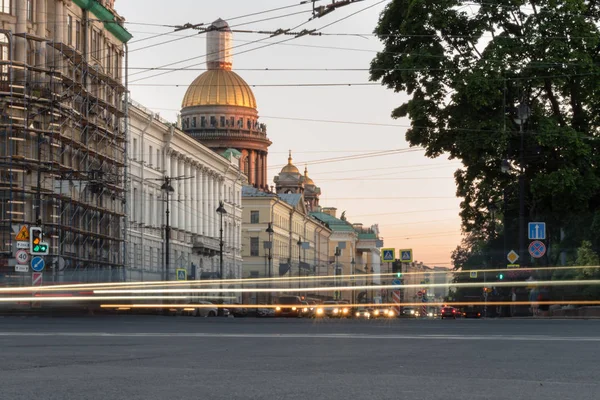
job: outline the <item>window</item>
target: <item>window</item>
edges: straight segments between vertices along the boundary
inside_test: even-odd
[[[160,154],[160,150],[158,149],[156,149],[156,168],[159,169],[160,169],[160,161],[161,159]]]
[[[107,46],[106,67],[106,73],[109,75],[111,75],[112,71],[112,65],[113,67],[112,60],[112,46]]]
[[[254,223],[259,223],[259,211],[257,210],[252,210],[251,212],[250,219],[250,223],[256,224]]]
[[[27,0],[26,3],[27,20],[31,22],[33,22],[33,0]]]
[[[76,50],[81,50],[81,23],[78,19],[75,24],[75,46]]]
[[[118,79],[120,76],[120,65],[119,56],[119,52],[115,47],[114,66],[114,77]]]
[[[11,0],[0,0],[0,12],[7,14],[11,14]]]
[[[67,18],[67,28],[66,26],[67,32],[67,44],[71,46],[73,45],[73,17],[70,15],[68,15]]]
[[[206,118],[205,116],[201,116],[200,119],[200,127],[204,128],[206,125]]]
[[[225,127],[225,118],[226,117],[222,116],[220,118],[220,125],[221,127]]]
[[[153,147],[151,146],[149,146],[149,150],[148,163],[149,166],[152,166],[153,162]]]
[[[235,125],[235,117],[230,117],[229,126],[234,127]]]
[[[134,188],[133,193],[133,197],[131,207],[131,212],[130,214],[132,221],[136,222],[137,212],[136,214],[137,208],[138,191],[137,188]]]
[[[215,116],[211,116],[210,119],[210,126],[214,128],[215,126],[216,128],[217,123],[216,118]]]
[[[191,127],[194,128],[195,128],[197,124],[197,120],[196,117],[192,117],[192,123]]]
[[[95,58],[99,58],[99,34],[97,30],[92,29],[91,42],[91,53]]]
[[[137,153],[137,139],[135,138],[133,138],[133,142],[132,146],[131,153],[133,159],[136,159]]]
[[[250,256],[258,256],[259,254],[259,238],[257,237],[251,237],[250,240]]]
[[[9,60],[9,44],[7,36],[5,33],[0,33],[0,60],[6,61]],[[1,68],[1,73],[0,80],[4,81],[8,81],[8,65],[3,65]]]

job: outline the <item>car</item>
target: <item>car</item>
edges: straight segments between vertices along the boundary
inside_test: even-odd
[[[465,318],[481,318],[481,313],[478,309],[472,308],[468,308],[463,311],[462,316]]]
[[[243,317],[247,317],[248,312],[247,308],[243,307],[240,307],[243,305],[239,303],[233,303],[232,305],[235,307],[231,307],[230,314],[237,318]]]
[[[217,306],[212,303],[208,301],[197,301],[198,305],[199,304],[205,305],[202,307],[185,307],[182,309],[180,309],[180,315],[185,315],[199,317],[215,317],[219,315],[219,310]],[[229,316],[230,312],[228,308],[221,308],[222,316]]]
[[[301,316],[306,317],[310,317],[314,311],[314,310],[307,301],[302,301],[302,305]]]
[[[401,312],[400,317],[407,318],[414,318],[418,315],[416,310],[413,308],[407,307],[403,307],[402,311]]]
[[[449,318],[456,319],[457,310],[455,308],[451,307],[443,307],[441,310],[441,319]]]
[[[393,318],[397,316],[396,312],[392,309],[384,308],[380,308],[382,309],[374,309],[371,315],[374,318]]]
[[[275,308],[275,317],[301,317],[304,308],[305,308],[299,296],[283,296],[278,299],[277,304]]]
[[[364,319],[370,319],[372,314],[373,309],[361,307],[356,310],[355,315],[354,313],[355,318]]]
[[[350,312],[351,308],[347,305],[339,303],[335,301],[325,301],[323,304],[324,316],[332,318],[346,318],[351,316]]]
[[[271,307],[260,307],[262,308],[257,308],[256,316],[262,318],[270,317],[274,317],[275,315],[275,309]]]

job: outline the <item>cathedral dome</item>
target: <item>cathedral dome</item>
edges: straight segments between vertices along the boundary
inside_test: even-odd
[[[223,69],[212,69],[205,72],[196,78],[189,87],[184,97],[182,104],[182,108],[198,106],[237,106],[255,109],[257,108],[256,100],[252,91],[248,84],[237,74],[231,70]]]
[[[290,149],[288,160],[288,164],[282,168],[281,173],[296,174],[300,175],[300,173],[297,167],[292,164],[292,160],[291,151]]]
[[[306,168],[305,166],[304,175],[304,181],[305,185],[315,185],[314,181],[308,176],[307,166]]]

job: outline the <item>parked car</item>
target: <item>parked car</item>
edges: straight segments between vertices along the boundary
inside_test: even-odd
[[[283,296],[278,299],[276,308],[275,309],[275,317],[301,317],[304,308],[305,308],[299,296]]]
[[[195,303],[205,305],[204,307],[187,307],[175,309],[175,308],[168,310],[175,315],[185,315],[199,317],[215,317],[219,315],[219,310],[212,302],[199,300]],[[222,308],[221,312],[223,316],[229,316],[230,310],[226,308]]]
[[[372,314],[373,310],[369,308],[368,308],[361,307],[356,310],[355,315],[354,313],[355,318],[364,319],[370,319]]]
[[[377,308],[372,311],[371,316],[373,318],[391,318],[396,317],[396,313],[393,309],[383,308]]]
[[[232,304],[236,307],[231,307],[230,314],[237,318],[243,317],[247,317],[248,312],[247,308],[243,307],[240,307],[243,305],[240,303],[234,303]]]

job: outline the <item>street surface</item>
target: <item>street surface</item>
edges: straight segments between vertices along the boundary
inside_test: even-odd
[[[599,397],[598,364],[600,357],[600,320],[370,320],[246,319],[143,316],[102,316],[76,318],[0,317],[0,398],[15,400],[46,399],[127,399],[131,400],[226,399],[426,399],[512,399],[593,399]]]

